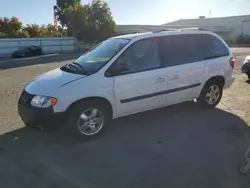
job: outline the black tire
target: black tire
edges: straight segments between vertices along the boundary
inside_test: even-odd
[[[88,100],[86,101],[82,101],[74,105],[69,111],[68,125],[67,125],[70,130],[72,130],[75,135],[77,135],[78,138],[85,141],[94,139],[100,137],[103,133],[105,129],[109,123],[111,119],[111,115],[110,111],[105,103],[101,101],[97,100]],[[80,129],[78,125],[79,118],[83,112],[84,112],[89,109],[97,109],[101,112],[104,117],[104,122],[99,131],[91,135],[84,134],[84,133],[80,131]]]
[[[248,72],[247,74],[249,81],[250,79],[250,72]]]
[[[223,92],[223,86],[220,82],[215,79],[215,80],[208,81],[204,86],[197,100],[198,105],[202,108],[204,109],[208,109],[213,108],[216,106],[217,106],[221,99]],[[218,95],[215,95],[218,97],[216,97],[217,99],[211,103],[208,102],[207,94],[208,94],[210,89],[212,88],[210,87],[218,87],[219,91]]]

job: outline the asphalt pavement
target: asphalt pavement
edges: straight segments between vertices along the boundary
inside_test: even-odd
[[[90,188],[118,188],[163,188],[168,187],[209,188],[213,187],[220,188],[244,188],[250,186],[250,177],[239,174],[237,167],[244,161],[244,154],[250,143],[250,100],[249,96],[250,86],[245,75],[240,73],[240,65],[246,56],[250,54],[249,49],[244,49],[243,52],[234,51],[238,65],[235,71],[236,80],[232,87],[225,91],[221,102],[218,107],[212,110],[200,110],[195,103],[189,102],[118,119],[112,122],[103,136],[96,140],[88,142],[80,142],[71,135],[64,129],[57,131],[45,133],[27,130],[17,114],[16,105],[23,86],[31,79],[47,71],[61,66],[66,63],[72,62],[79,54],[68,54],[10,61],[0,63],[0,132],[1,136],[0,143],[0,187],[9,188],[24,188],[28,187],[39,188],[55,188],[59,187],[72,188],[86,187]]]

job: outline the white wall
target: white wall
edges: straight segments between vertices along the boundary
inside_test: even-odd
[[[10,56],[11,53],[16,50],[20,48],[20,47],[32,45],[41,46],[43,51],[43,53],[48,53],[67,52],[74,52],[75,48],[74,47],[74,38],[72,37],[60,37],[58,38],[29,38],[17,39],[19,38],[11,39],[0,39],[0,56]]]
[[[243,24],[243,36],[246,40],[250,40],[250,19],[249,21],[245,21]]]

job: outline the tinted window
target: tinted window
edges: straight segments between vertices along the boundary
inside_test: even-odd
[[[203,58],[204,60],[211,59],[219,57],[221,57],[229,55],[229,52],[227,48],[218,38],[211,35],[210,35],[202,34],[204,35],[199,35],[197,36],[199,40],[198,41],[200,48],[201,46],[203,57],[205,58]]]
[[[157,49],[156,40],[154,39],[145,39],[143,40],[137,41],[130,46],[125,51],[117,60],[115,63],[116,67],[119,63],[126,63],[127,70],[122,72],[123,73],[127,73],[138,72],[142,71],[156,68],[160,67],[160,62]]]
[[[161,61],[167,66],[174,66],[179,65],[210,59],[224,56],[229,54],[228,50],[224,44],[217,38],[213,36],[204,34],[189,34],[185,35],[179,35],[167,36],[158,38],[158,46],[160,54]]]
[[[200,52],[200,49],[197,43],[197,39],[195,35],[173,35],[175,36],[170,36],[162,37],[158,38],[158,43],[161,60],[167,65],[165,66],[172,66],[184,64],[199,61],[203,58]]]

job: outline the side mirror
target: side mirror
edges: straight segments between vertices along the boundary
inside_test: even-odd
[[[125,71],[129,70],[128,69],[128,66],[126,62],[124,61],[126,60],[119,59],[118,61],[114,62],[110,68],[109,68],[105,74],[105,76],[113,76],[117,75],[122,72]]]

